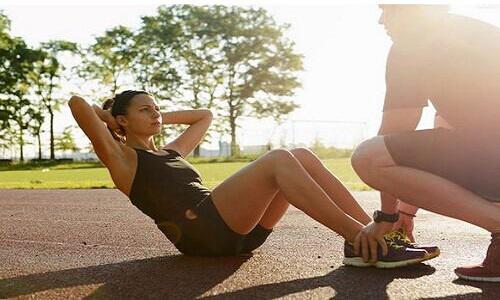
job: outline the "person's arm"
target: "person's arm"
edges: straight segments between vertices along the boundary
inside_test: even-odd
[[[379,223],[371,222],[358,234],[355,240],[354,247],[356,255],[362,254],[364,261],[377,261],[377,243],[381,246],[384,255],[387,255],[387,245],[383,239],[383,235],[391,230],[394,224],[393,223],[381,222]],[[389,109],[384,111],[381,125],[377,135],[385,135],[411,131],[415,130],[421,117],[422,112],[422,108],[400,108],[396,109]],[[398,199],[386,193],[381,192],[381,211],[388,214],[394,214],[398,212]]]
[[[99,159],[108,167],[113,159],[122,152],[121,148],[117,141],[115,141],[103,122],[106,118],[104,110],[99,116],[95,109],[90,106],[84,99],[78,96],[72,96],[68,103],[68,104],[75,119],[79,126],[90,140]]]
[[[402,109],[393,109],[384,111],[380,128],[379,127],[378,135],[385,135],[406,132],[415,130],[420,120],[422,113],[422,108],[406,108]],[[385,195],[382,192],[381,199],[381,209],[384,213],[393,214],[398,212],[398,200],[390,195]]]
[[[406,132],[415,130],[421,118],[422,112],[422,108],[406,108],[404,109],[396,109],[388,110],[383,112],[382,121],[377,135],[385,135]]]
[[[213,116],[210,110],[206,109],[197,109],[193,110],[189,110],[177,111],[162,113],[162,124],[183,124],[190,125],[187,129],[174,140],[163,147],[165,149],[171,149],[175,150],[184,157],[191,153],[202,140],[206,133],[212,121]]]
[[[427,106],[428,102],[428,98],[425,92],[424,72],[421,67],[424,61],[420,53],[413,48],[408,48],[404,44],[395,44],[392,46],[387,59],[386,76],[386,91],[383,109],[383,115],[381,124],[378,135],[385,135],[413,131],[415,130],[421,118],[423,107]],[[354,244],[355,254],[362,252],[363,258],[366,262],[370,256],[373,261],[377,261],[377,242],[382,247],[384,255],[387,253],[387,245],[383,239],[383,235],[392,230],[393,223],[381,221],[368,224],[357,236]],[[381,211],[387,214],[394,214],[398,212],[398,199],[387,193],[381,192]]]

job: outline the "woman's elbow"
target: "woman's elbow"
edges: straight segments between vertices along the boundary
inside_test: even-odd
[[[213,114],[211,110],[209,109],[204,109],[205,112],[207,116],[206,117],[211,120],[213,119]]]
[[[82,98],[78,96],[74,95],[73,95],[68,102],[68,105],[70,108],[73,107],[79,103],[85,102],[86,101]]]

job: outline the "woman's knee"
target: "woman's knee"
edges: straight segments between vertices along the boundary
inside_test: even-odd
[[[286,162],[293,158],[294,157],[292,153],[288,150],[286,149],[281,148],[277,149],[274,149],[266,153],[265,157],[275,162],[281,163]]]
[[[290,150],[290,151],[299,161],[304,162],[310,161],[317,158],[316,154],[309,149],[304,147],[297,147],[299,148],[294,148]]]
[[[281,149],[275,149],[268,152],[266,154],[263,158],[263,159],[268,160],[273,169],[276,170],[280,168],[286,168],[292,163],[296,163],[296,159],[292,153],[289,150],[280,148]]]
[[[319,169],[324,168],[326,168],[320,158],[311,150],[307,148],[295,148],[291,150],[291,152],[295,157],[308,172],[314,172]]]

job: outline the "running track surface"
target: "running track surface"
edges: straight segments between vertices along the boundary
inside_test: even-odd
[[[264,245],[254,252],[253,256],[221,258],[201,258],[182,256],[166,239],[150,219],[137,210],[121,193],[115,190],[0,190],[0,298],[75,299],[266,299],[284,298],[291,299],[411,299],[500,299],[500,284],[488,283],[471,283],[457,279],[452,270],[457,266],[480,262],[485,254],[489,239],[489,234],[476,227],[423,211],[419,212],[416,227],[417,241],[438,244],[441,248],[441,256],[429,262],[406,268],[388,270],[349,268],[341,264],[343,239],[294,208],[290,209]],[[369,213],[379,206],[376,192],[362,192],[354,195]]]

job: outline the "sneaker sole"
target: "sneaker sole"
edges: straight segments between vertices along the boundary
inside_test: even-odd
[[[428,256],[427,254],[428,259],[431,259],[439,256],[440,254],[440,250],[438,249],[434,252],[428,252]]]
[[[429,260],[434,257],[426,256],[425,257],[414,259],[402,261],[392,262],[386,262],[378,261],[375,263],[370,263],[364,262],[362,258],[360,257],[344,258],[343,263],[345,265],[359,267],[369,267],[373,266],[377,268],[396,268],[416,264]]]
[[[369,267],[373,266],[373,264],[365,262],[364,262],[362,258],[358,257],[353,257],[351,258],[344,258],[343,260],[343,264],[345,265],[359,267]]]
[[[377,262],[374,266],[377,268],[393,268],[402,267],[406,266],[420,263],[431,259],[433,257],[425,256],[421,258],[395,262],[387,262],[377,261]]]
[[[488,282],[500,282],[500,277],[476,277],[468,276],[456,273],[457,276],[462,279],[471,281]]]

